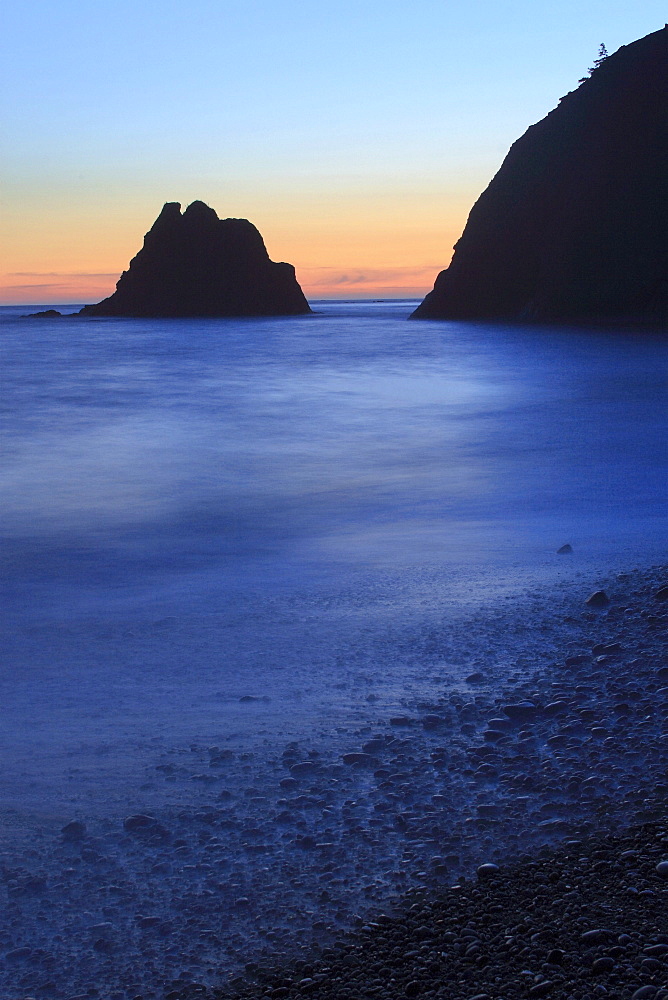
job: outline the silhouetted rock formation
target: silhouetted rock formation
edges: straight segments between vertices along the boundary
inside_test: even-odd
[[[627,321],[666,326],[668,315],[667,237],[668,229],[668,26],[622,48],[601,63],[576,91],[570,92],[546,118],[534,125],[512,146],[498,173],[474,206],[449,268],[438,275],[434,287],[412,316],[419,318],[488,319],[602,323]]]
[[[204,317],[308,314],[310,308],[296,279],[294,267],[287,263],[275,263],[270,260],[260,233],[249,221],[241,219],[218,219],[216,212],[200,201],[194,201],[182,215],[180,203],[167,203],[145,238],[143,247],[120,277],[115,293],[98,304],[84,307],[80,315],[93,316],[159,317]]]

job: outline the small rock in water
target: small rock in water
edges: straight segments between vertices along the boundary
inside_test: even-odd
[[[655,869],[657,873],[663,878],[668,878],[668,860],[663,860],[657,864]]]
[[[573,667],[577,666],[582,665],[589,662],[590,658],[587,654],[578,654],[566,657],[565,662],[565,667]]]
[[[600,643],[595,645],[592,649],[592,655],[597,656],[603,655],[612,656],[622,652],[622,647],[620,643]]]
[[[572,546],[570,544],[566,543],[557,550],[557,554],[569,554],[573,552]]]
[[[351,752],[343,755],[342,758],[343,763],[349,765],[364,765],[369,766],[375,763],[375,759],[371,754],[363,752]]]
[[[586,599],[585,604],[594,608],[601,608],[606,606],[610,603],[609,599],[604,591],[597,591],[593,593]]]
[[[311,773],[318,769],[318,765],[315,761],[307,760],[305,761],[297,762],[290,767],[290,771],[291,775],[303,775]]]
[[[508,717],[512,719],[526,719],[531,718],[537,713],[537,707],[531,702],[527,701],[503,706],[503,710]]]
[[[435,729],[441,726],[444,722],[442,717],[435,715],[431,714],[425,716],[422,720],[422,724],[424,729],[428,730]]]
[[[158,826],[157,820],[154,817],[142,814],[137,814],[127,817],[124,821],[123,825],[125,830],[129,832],[144,831],[152,829]]]
[[[494,718],[489,720],[488,724],[489,730],[497,730],[505,732],[513,728],[509,718]]]
[[[569,707],[567,702],[562,700],[548,703],[545,707],[544,710],[545,715],[549,716],[561,714],[567,712]]]
[[[70,842],[75,842],[83,839],[86,833],[86,824],[77,820],[73,820],[64,826],[61,831],[64,840]]]

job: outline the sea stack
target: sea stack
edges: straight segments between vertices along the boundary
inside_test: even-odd
[[[474,205],[449,267],[438,275],[434,288],[412,315],[417,318],[434,318],[606,324],[634,323],[668,327],[668,25],[602,59],[577,89],[563,97],[558,107],[531,128],[512,146],[497,174]]]
[[[128,270],[122,274],[112,295],[97,304],[84,307],[80,314],[86,316],[149,317],[219,317],[293,315],[309,313],[310,308],[296,279],[294,267],[287,263],[275,263],[270,260],[261,235],[249,221],[242,219],[219,219],[215,211],[200,201],[194,201],[182,214],[179,202],[167,203],[145,238],[143,247],[131,261]]]

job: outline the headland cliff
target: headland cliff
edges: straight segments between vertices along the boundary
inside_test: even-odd
[[[548,322],[606,323],[638,323],[665,328],[668,320],[668,25],[601,60],[577,89],[563,97],[558,106],[514,143],[495,177],[474,205],[449,267],[438,275],[434,287],[414,313],[413,317]]]

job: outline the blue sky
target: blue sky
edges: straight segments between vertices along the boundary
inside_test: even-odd
[[[550,5],[516,2],[415,0],[409,5],[371,0],[344,2],[194,0],[187,6],[170,2],[28,2],[6,8],[2,26],[2,130],[3,302],[71,299],[92,300],[108,292],[165,201],[204,199],[223,216],[247,216],[261,229],[273,258],[291,260],[308,292],[421,294],[446,263],[472,204],[497,169],[510,144],[578,84],[604,41],[609,51],[664,26],[665,4],[585,0]],[[44,292],[30,298],[30,285]]]

